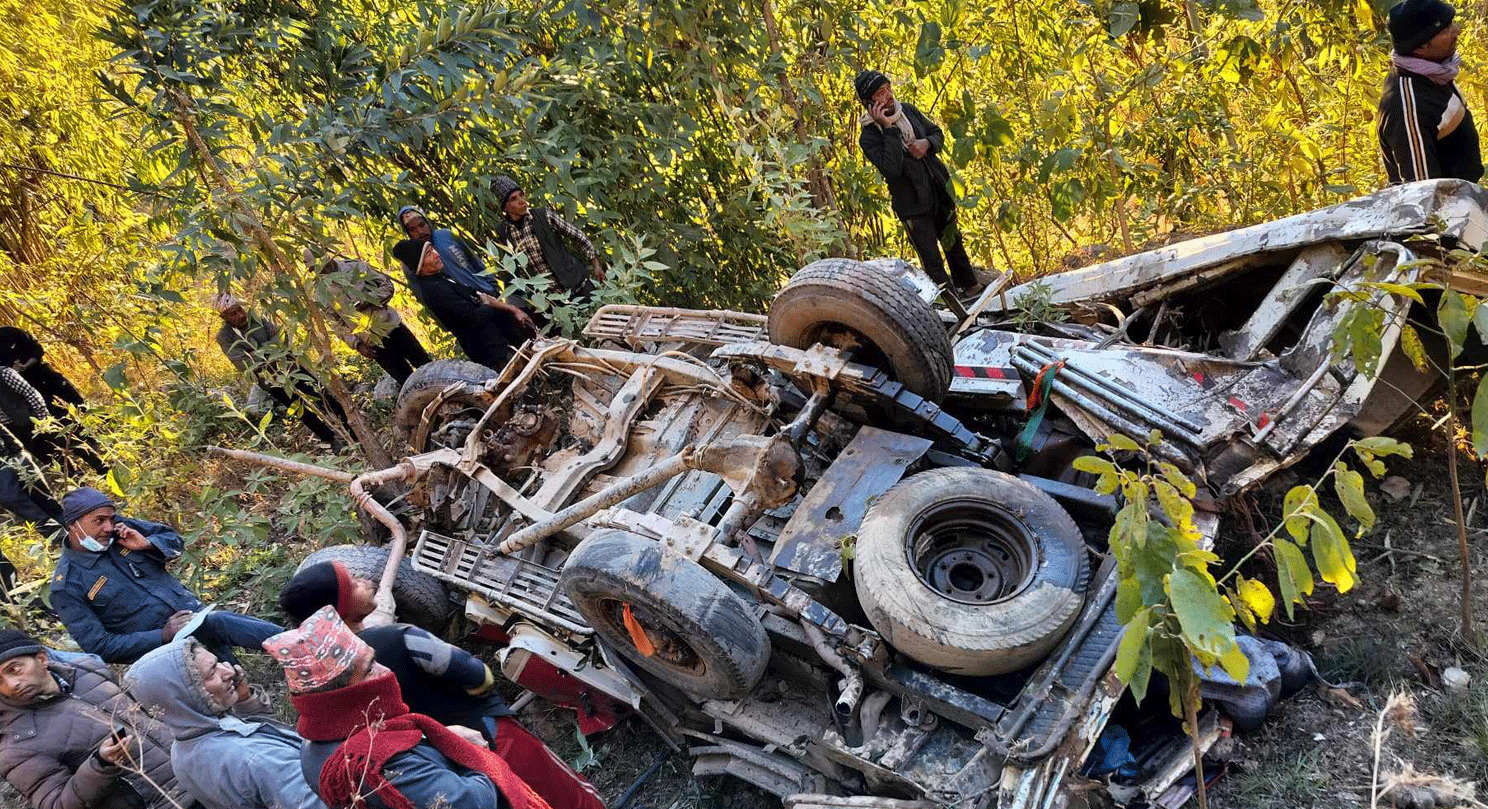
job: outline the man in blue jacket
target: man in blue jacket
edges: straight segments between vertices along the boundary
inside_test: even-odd
[[[170,526],[118,516],[113,501],[97,489],[82,487],[67,494],[62,501],[62,518],[66,531],[63,550],[52,582],[51,605],[81,649],[112,663],[131,663],[149,651],[171,641],[204,604],[165,569],[168,562],[181,554],[184,541]],[[279,625],[230,612],[213,611],[195,635],[219,656],[234,661],[228,646],[258,650],[265,639],[284,630]]]

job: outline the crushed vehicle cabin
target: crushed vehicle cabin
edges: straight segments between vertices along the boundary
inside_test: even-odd
[[[1320,211],[1181,243],[981,295],[964,320],[931,307],[936,290],[903,262],[821,260],[796,273],[764,315],[627,306],[602,307],[576,340],[533,340],[501,371],[457,360],[423,366],[402,388],[396,416],[412,451],[399,465],[352,479],[353,495],[393,536],[386,548],[326,548],[306,561],[342,557],[381,581],[378,621],[400,615],[439,628],[455,603],[481,637],[501,643],[500,668],[509,679],[576,712],[586,734],[637,714],[673,746],[690,750],[697,774],[731,773],[779,796],[791,807],[1061,807],[1098,782],[1118,804],[1181,805],[1193,760],[1177,723],[1150,722],[1122,767],[1104,767],[1123,689],[1111,670],[1121,631],[1114,609],[1115,567],[1104,541],[1117,504],[1085,487],[1070,463],[1112,433],[1163,434],[1162,451],[1220,499],[1256,485],[1341,430],[1382,430],[1435,385],[1397,350],[1398,326],[1385,328],[1378,385],[1332,351],[1331,334],[1352,305],[1373,305],[1403,316],[1405,305],[1371,282],[1417,280],[1435,241],[1479,248],[1488,236],[1488,199],[1475,184],[1441,181],[1401,186]],[[1236,723],[1257,723],[1279,691],[1294,690],[1305,665],[1283,647],[1245,644],[1273,678],[1259,685],[1208,681],[1200,745],[1208,749]],[[1015,309],[1037,294],[1065,319],[1028,324]],[[346,479],[345,474],[259,457],[278,467]],[[1200,524],[1212,540],[1218,515],[1200,512]],[[1458,288],[1483,288],[1488,278],[1463,275]],[[1332,288],[1360,292],[1361,302],[1326,294]],[[378,491],[399,481],[396,498]]]

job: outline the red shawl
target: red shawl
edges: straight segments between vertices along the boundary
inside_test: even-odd
[[[388,673],[351,686],[327,692],[292,695],[291,700],[300,713],[298,729],[303,738],[314,741],[345,740],[323,766],[318,792],[330,807],[363,807],[362,795],[376,794],[390,809],[417,809],[381,773],[387,760],[426,741],[461,767],[486,774],[514,809],[550,809],[549,805],[494,752],[465,741],[431,717],[410,712],[403,700],[394,674]]]

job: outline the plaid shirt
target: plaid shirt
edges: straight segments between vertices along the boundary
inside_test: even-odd
[[[531,211],[520,220],[511,223],[511,231],[516,247],[526,254],[529,260],[528,267],[531,275],[540,275],[551,271],[532,225],[533,216]],[[550,223],[556,232],[573,240],[591,263],[597,258],[597,254],[591,242],[580,229],[565,221],[553,209],[548,209],[547,215]]]
[[[45,418],[49,415],[45,401],[41,394],[16,371],[8,367],[0,367],[0,385],[9,390],[0,395],[13,396],[19,399],[18,403],[23,404],[24,408],[30,411],[33,420]],[[7,408],[0,409],[0,423],[8,424],[13,423]]]

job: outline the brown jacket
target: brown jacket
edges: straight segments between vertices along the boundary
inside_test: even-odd
[[[150,807],[161,809],[172,806],[171,801],[151,784],[157,785],[181,807],[192,802],[177,786],[170,760],[171,734],[166,728],[140,712],[101,660],[90,655],[70,655],[66,663],[53,657],[48,667],[64,688],[61,696],[44,703],[21,707],[0,700],[0,775],[13,786],[37,809],[119,809],[138,805],[125,780]],[[143,747],[143,775],[106,764],[94,754],[117,720],[133,727],[135,744]]]

